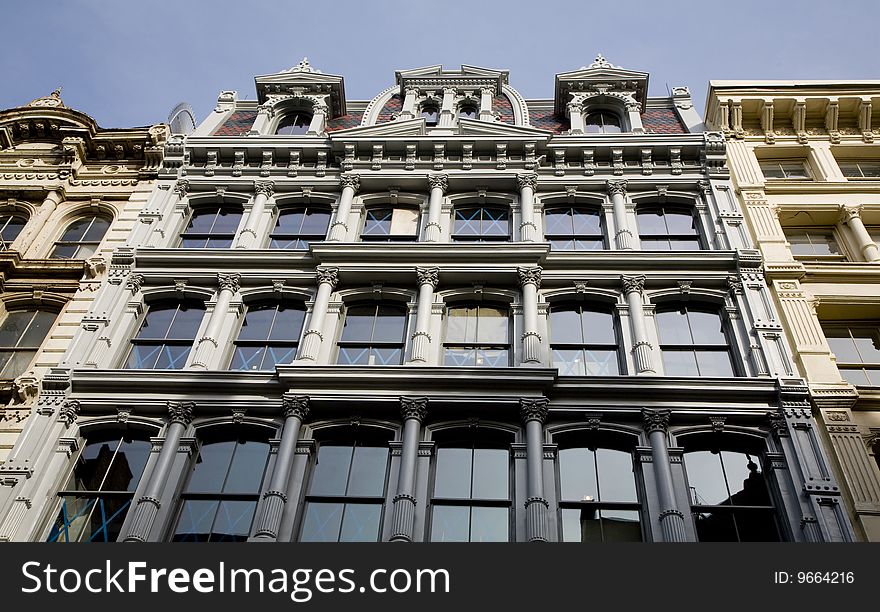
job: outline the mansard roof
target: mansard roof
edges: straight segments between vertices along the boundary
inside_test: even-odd
[[[647,97],[649,73],[631,70],[613,65],[599,53],[593,63],[573,71],[557,74],[555,78],[555,85],[554,108],[559,115],[563,114],[571,92],[595,91],[599,93],[604,89],[621,89],[635,92],[633,97],[645,108]]]

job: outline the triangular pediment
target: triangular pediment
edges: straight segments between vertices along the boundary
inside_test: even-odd
[[[508,71],[480,67],[469,65],[462,65],[459,69],[453,70],[444,69],[442,65],[434,65],[419,68],[399,71],[395,73],[401,96],[405,96],[405,90],[410,87],[423,90],[432,88],[453,87],[464,89],[477,89],[489,86],[495,87],[496,92],[500,94],[503,85],[508,83],[509,75]]]
[[[649,73],[622,68],[611,64],[600,54],[593,63],[573,71],[557,74],[555,78],[555,109],[557,113],[563,113],[571,92],[588,91],[597,86],[610,85],[611,87],[632,92],[634,98],[644,106],[647,98]]]
[[[488,122],[470,119],[459,118],[459,134],[465,136],[484,136],[507,137],[525,137],[529,136],[545,138],[553,134],[549,131],[531,127],[518,126],[497,122]]]
[[[349,137],[359,136],[380,137],[405,136],[424,136],[428,133],[426,129],[425,120],[421,117],[413,119],[393,121],[371,126],[362,126],[341,130],[334,131],[330,133],[330,139],[337,139],[342,136]]]

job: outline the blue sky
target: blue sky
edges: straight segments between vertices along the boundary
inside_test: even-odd
[[[709,79],[880,79],[876,27],[880,20],[880,4],[870,0],[813,1],[745,0],[722,2],[608,0],[505,2],[490,0],[410,2],[335,0],[331,2],[308,1],[148,0],[0,0],[3,28],[1,108],[17,107],[62,85],[65,104],[92,115],[102,127],[131,127],[161,122],[180,100],[191,103],[199,121],[211,111],[220,90],[235,89],[242,98],[254,98],[253,76],[290,68],[304,56],[324,72],[344,75],[348,99],[367,99],[393,83],[394,70],[436,64],[455,67],[463,63],[510,70],[510,83],[527,97],[552,97],[554,74],[589,64],[600,51],[615,65],[650,72],[650,95],[664,95],[668,86],[689,85],[701,111]]]

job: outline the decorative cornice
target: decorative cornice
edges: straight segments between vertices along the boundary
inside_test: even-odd
[[[195,402],[168,402],[169,419],[170,423],[179,423],[187,427],[192,421],[194,417]]]
[[[628,180],[607,180],[606,185],[607,193],[610,195],[626,195],[627,191]]]
[[[527,422],[531,420],[536,420],[543,424],[546,420],[548,413],[549,399],[542,397],[537,398],[520,398],[520,415],[523,421]]]
[[[420,423],[424,421],[427,415],[427,406],[429,401],[427,397],[420,397],[400,396],[400,407],[403,420],[414,419],[418,420]]]
[[[221,273],[217,275],[218,281],[218,285],[221,291],[226,290],[235,293],[239,290],[241,275],[240,273]]]
[[[448,174],[428,174],[427,179],[428,183],[431,190],[437,188],[441,189],[444,194],[448,191]]]
[[[326,283],[331,285],[331,289],[335,289],[338,283],[338,275],[339,271],[338,268],[332,267],[319,267],[315,270],[318,285]]]
[[[635,275],[627,276],[621,276],[621,283],[626,294],[634,292],[641,293],[643,292],[646,279],[646,275]]]
[[[665,433],[668,429],[671,413],[670,409],[642,409],[643,427],[648,434],[658,431]]]
[[[291,395],[285,395],[282,399],[282,414],[285,419],[295,417],[303,421],[308,417],[310,410],[310,398],[307,396]]]
[[[539,265],[535,267],[518,267],[517,270],[519,277],[520,284],[524,286],[529,283],[534,284],[536,288],[540,288],[541,282],[542,269]]]
[[[426,284],[430,284],[434,290],[437,288],[439,281],[439,267],[416,267],[416,271],[419,286]]]

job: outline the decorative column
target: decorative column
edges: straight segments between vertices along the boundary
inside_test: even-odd
[[[308,129],[306,133],[308,135],[320,135],[324,133],[328,114],[328,106],[325,104],[317,104],[313,106],[313,115]]]
[[[634,276],[622,276],[621,280],[629,311],[629,315],[634,343],[633,350],[635,364],[639,374],[652,374],[656,373],[651,357],[652,347],[648,340],[648,336],[645,322],[642,295],[646,278],[643,274]]]
[[[493,113],[493,102],[495,94],[495,87],[483,87],[481,90],[481,101],[479,115],[479,121],[493,122],[495,121],[495,117]]]
[[[643,409],[642,414],[645,430],[649,436],[652,453],[652,460],[658,495],[661,510],[659,520],[664,542],[682,542],[687,541],[683,514],[677,507],[667,444],[667,431],[671,413],[668,409],[655,410]]]
[[[51,190],[46,193],[43,201],[32,218],[26,225],[23,232],[17,239],[17,250],[23,255],[31,245],[36,237],[42,233],[46,222],[63,198],[58,190]]]
[[[247,218],[244,229],[241,230],[236,248],[243,249],[252,247],[256,240],[257,236],[256,229],[263,215],[267,201],[274,193],[274,182],[270,181],[254,181],[255,198],[253,204]]]
[[[419,442],[421,434],[421,425],[426,418],[428,397],[408,397],[400,396],[401,413],[404,423],[402,438],[402,449],[398,481],[397,493],[393,500],[392,529],[391,541],[406,542],[411,542],[413,537],[414,515],[417,501],[414,495],[415,475]]]
[[[438,284],[439,276],[439,268],[435,267],[427,268],[416,267],[419,285],[418,306],[415,330],[411,337],[412,345],[411,363],[426,363],[431,342],[431,336],[429,332],[433,298],[433,293]]]
[[[232,273],[228,274],[218,274],[219,295],[211,315],[204,335],[199,340],[190,369],[208,369],[210,360],[219,344],[218,337],[222,329],[233,296],[238,292],[240,284],[240,273]]]
[[[863,256],[866,261],[872,262],[880,260],[880,250],[867,230],[860,216],[861,210],[861,206],[850,206],[840,205],[840,221],[849,227],[853,238],[858,245]]]
[[[309,323],[309,327],[305,333],[303,340],[301,353],[299,359],[306,361],[316,361],[323,339],[323,328],[331,293],[336,288],[338,281],[338,268],[316,268],[316,275],[318,287]]]
[[[533,542],[537,541],[546,542],[549,534],[548,513],[549,505],[544,496],[543,475],[543,425],[546,420],[548,412],[548,399],[542,398],[520,398],[520,414],[526,429],[527,465],[527,499],[525,503],[526,513],[526,530],[528,541]]]
[[[402,105],[402,109],[399,115],[400,120],[412,119],[415,118],[415,104],[419,93],[417,88],[406,88],[404,100]]]
[[[626,110],[631,132],[635,134],[641,134],[645,133],[641,117],[641,104],[635,100],[632,100],[626,103]]]
[[[520,208],[522,219],[520,230],[520,240],[524,242],[535,242],[537,239],[537,227],[534,221],[534,194],[537,184],[537,174],[517,174],[517,181],[520,192]]]
[[[531,268],[519,267],[517,269],[522,290],[524,321],[524,332],[522,336],[523,350],[523,364],[541,364],[540,353],[541,336],[538,331],[538,297],[537,292],[540,287],[542,269],[539,265]]]
[[[443,95],[438,124],[439,127],[452,127],[454,123],[454,105],[456,90],[454,87],[443,87]]]
[[[428,216],[425,232],[425,242],[440,242],[442,231],[440,222],[442,211],[443,197],[448,188],[448,175],[444,174],[432,174],[427,177],[430,189],[430,194]]]
[[[584,134],[585,128],[582,105],[582,103],[573,101],[566,106],[569,113],[570,123],[570,127],[569,134],[573,135]]]
[[[611,198],[613,214],[616,230],[615,239],[614,237],[616,247],[621,250],[633,250],[633,237],[628,225],[625,197],[627,190],[627,180],[606,180],[607,191]]]
[[[193,411],[196,405],[192,402],[168,402],[169,423],[161,450],[143,495],[137,502],[135,508],[130,530],[124,541],[129,542],[145,542],[149,536],[156,516],[161,506],[160,500],[163,488],[170,475],[171,468],[179,448],[182,435],[193,419]]]
[[[340,180],[343,186],[339,204],[337,210],[335,221],[330,229],[328,241],[341,241],[345,240],[348,234],[348,227],[347,223],[351,210],[353,198],[360,188],[360,180],[358,175],[342,175]]]
[[[282,413],[284,418],[281,439],[269,487],[263,497],[264,502],[261,513],[256,522],[257,530],[252,539],[256,541],[276,541],[285,505],[288,500],[286,492],[291,468],[303,421],[307,418],[310,409],[309,396],[284,396],[282,400]]]

